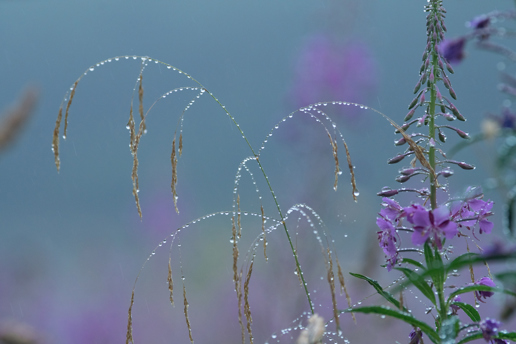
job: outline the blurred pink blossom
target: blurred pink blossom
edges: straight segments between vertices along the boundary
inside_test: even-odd
[[[343,43],[339,42],[324,34],[318,34],[308,38],[298,58],[295,69],[294,85],[291,91],[291,100],[297,108],[321,101],[343,101],[363,103],[375,92],[377,84],[377,76],[375,63],[370,50],[366,44],[357,40],[353,40]],[[352,108],[346,108],[343,113],[354,116],[359,112]]]

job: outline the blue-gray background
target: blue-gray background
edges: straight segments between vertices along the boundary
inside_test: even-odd
[[[231,209],[234,178],[239,161],[251,154],[235,128],[218,106],[205,96],[188,114],[184,133],[185,149],[179,164],[179,215],[174,214],[170,192],[170,146],[179,112],[190,98],[178,94],[179,105],[161,102],[148,122],[149,132],[142,140],[140,155],[140,194],[144,217],[139,221],[131,193],[131,162],[126,125],[131,94],[140,66],[139,62],[123,61],[98,68],[80,82],[71,110],[68,140],[61,140],[61,172],[57,174],[51,149],[51,137],[59,105],[70,85],[93,63],[119,55],[146,55],[171,64],[191,74],[220,99],[242,127],[252,145],[258,147],[270,129],[293,109],[287,98],[295,77],[294,65],[307,36],[329,30],[337,24],[328,20],[334,1],[36,1],[0,1],[0,106],[6,110],[28,83],[40,88],[40,98],[34,116],[14,145],[0,156],[0,287],[0,319],[29,323],[49,343],[78,343],[89,334],[89,343],[123,342],[126,313],[133,283],[139,269],[158,242],[175,228],[206,213]],[[339,8],[349,21],[346,4],[353,8],[353,23],[338,33],[365,42],[371,49],[376,65],[377,90],[367,103],[401,123],[416,82],[425,40],[423,1],[406,0],[345,2]],[[332,153],[328,151],[328,165],[320,170],[328,175],[328,182],[320,197],[332,197],[332,207],[312,205],[324,216],[346,271],[358,268],[367,237],[374,240],[374,223],[380,200],[374,195],[382,186],[392,185],[397,167],[389,167],[384,162],[399,151],[392,144],[392,130],[384,119],[364,111],[359,126],[340,124],[354,158],[361,197],[358,203],[351,202],[347,173],[342,174],[338,194],[332,191]],[[469,120],[461,128],[476,133],[486,112],[498,112],[504,97],[496,91],[498,56],[474,51],[472,47],[467,60],[457,68],[452,82],[459,97],[457,105]],[[289,145],[278,130],[276,147],[267,147],[269,176],[285,209],[296,201],[287,195],[298,194],[303,185],[288,184],[300,167],[318,169],[309,162],[297,166],[299,151],[289,152]],[[226,221],[208,225],[210,232],[197,231],[182,254],[200,259],[196,269],[211,271],[210,263],[220,258],[226,272],[231,270],[230,224]],[[169,328],[176,326],[184,337],[184,320],[178,325],[163,319],[170,308],[165,287],[161,298],[151,300],[167,307],[146,304],[135,316],[135,334],[156,344],[174,341]],[[455,0],[445,4],[448,11],[447,26],[450,37],[466,32],[465,22],[481,13],[510,8],[512,1]],[[179,77],[162,67],[150,65],[144,77],[145,106],[171,86],[167,83]],[[490,171],[487,149],[462,155],[480,167],[472,173],[458,172],[452,187],[458,192],[469,183],[480,184]],[[140,283],[165,285],[166,263],[150,267]],[[272,332],[288,326],[293,318],[266,329]],[[147,333],[141,329],[145,320],[157,327]],[[182,314],[182,298],[178,295],[174,312]],[[197,324],[197,334],[210,331],[208,324]],[[273,209],[264,188],[264,201],[272,214]],[[226,283],[233,301],[230,274]],[[261,311],[263,317],[278,310]],[[232,339],[239,342],[238,327]],[[263,342],[271,333],[258,335]],[[241,187],[253,191],[248,181]],[[199,284],[210,289],[210,284],[203,280]]]

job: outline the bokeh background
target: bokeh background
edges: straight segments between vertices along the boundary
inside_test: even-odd
[[[138,216],[132,195],[129,137],[126,127],[131,96],[140,68],[140,61],[111,62],[90,72],[79,84],[71,109],[67,141],[61,140],[61,171],[57,174],[50,145],[59,105],[70,86],[88,67],[108,58],[126,54],[150,56],[185,70],[211,91],[237,120],[253,147],[259,148],[269,131],[290,112],[316,101],[340,100],[364,102],[401,123],[416,83],[425,41],[423,0],[269,1],[72,1],[0,0],[0,108],[6,110],[29,84],[41,90],[37,107],[21,136],[0,155],[0,322],[4,328],[22,327],[20,331],[33,331],[38,343],[117,343],[124,342],[128,308],[135,277],[160,241],[193,219],[218,211],[231,211],[235,176],[239,162],[252,154],[233,124],[218,105],[205,94],[185,115],[183,156],[179,160],[179,214],[175,214],[170,187],[170,149],[180,112],[195,94],[184,91],[157,104],[147,121],[148,134],[143,137],[139,152],[142,221]],[[386,166],[386,160],[402,150],[393,146],[393,130],[381,116],[354,108],[329,109],[350,147],[361,197],[353,203],[344,155],[340,155],[343,172],[337,192],[333,191],[333,158],[327,135],[312,121],[299,115],[276,130],[260,156],[284,212],[294,203],[307,203],[325,220],[327,234],[344,271],[366,272],[378,278],[384,285],[398,277],[377,267],[384,261],[376,242],[375,218],[381,201],[375,194],[385,185],[396,186],[394,179],[398,166]],[[180,276],[184,273],[195,342],[241,342],[232,278],[231,223],[229,216],[219,216],[183,230],[173,252],[173,269],[176,285],[175,308],[169,304],[167,285],[168,244],[159,249],[147,263],[136,286],[133,319],[135,341],[146,343],[188,342],[183,310]],[[268,236],[268,264],[259,253],[250,288],[256,342],[294,342],[296,330],[281,332],[306,321],[307,304],[294,272],[293,260],[284,233],[279,230]],[[468,55],[451,79],[459,98],[456,104],[468,120],[461,128],[472,133],[480,131],[480,123],[488,112],[498,113],[505,98],[496,89],[500,57],[469,47]],[[326,276],[323,257],[308,225],[295,215],[291,223],[299,253],[308,258],[302,263],[313,282],[318,311],[329,316],[329,287],[318,279]],[[385,319],[361,316],[356,326],[346,317],[343,336],[353,342],[376,341],[389,331],[401,343],[407,341],[410,328]],[[446,23],[450,37],[466,33],[465,23],[480,13],[511,8],[512,1],[457,0],[444,3],[449,13]],[[481,184],[491,173],[493,146],[479,145],[459,157],[478,166],[474,172],[455,171],[450,192],[459,193],[469,184]],[[161,66],[150,64],[144,72],[145,108],[162,94],[175,86],[193,86],[190,80]],[[244,174],[240,186],[242,210],[259,213],[260,205],[251,179]],[[241,255],[261,231],[260,222],[246,217]],[[256,168],[249,164],[257,180],[266,214],[276,218],[274,205]],[[365,285],[347,278],[349,290],[354,301],[373,293]],[[482,308],[496,316],[496,307],[505,301],[501,298]],[[499,217],[493,234],[502,236]],[[494,190],[485,196],[499,201],[500,197]],[[346,306],[345,298],[339,297],[339,305]],[[493,210],[501,214],[500,201]],[[416,300],[414,308],[427,306]]]

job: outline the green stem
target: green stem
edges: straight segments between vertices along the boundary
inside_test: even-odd
[[[433,45],[432,52],[432,59],[431,63],[432,67],[431,71],[434,75],[433,81],[429,83],[430,91],[430,100],[428,109],[429,123],[429,136],[432,141],[435,142],[436,131],[435,124],[436,115],[435,114],[437,93],[435,71],[439,70],[437,46],[438,42],[437,39],[433,39],[432,44]],[[439,307],[438,311],[439,315],[438,330],[439,332],[441,325],[447,317],[447,308],[444,296],[444,287],[445,277],[443,280],[439,279],[439,285],[435,285],[435,288],[438,295],[439,303]],[[437,209],[437,174],[434,173],[430,175],[430,200],[432,209]],[[428,156],[430,165],[434,172],[436,168],[436,148],[430,144]],[[439,1],[433,0],[433,10],[438,12]],[[439,254],[436,249],[435,255]]]
[[[430,86],[430,102],[428,112],[429,110],[429,138],[435,142],[435,115],[436,99],[436,95],[435,80]],[[431,208],[434,209],[437,207],[436,197],[437,185],[437,176],[434,172],[434,174],[430,174],[430,192]],[[435,171],[436,162],[435,153],[436,150],[434,146],[430,146],[428,155],[429,159],[429,163],[433,170]],[[438,67],[438,58],[435,47],[432,58],[432,65],[436,71]]]

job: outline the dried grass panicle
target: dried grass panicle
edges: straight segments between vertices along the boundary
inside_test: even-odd
[[[173,197],[174,205],[176,213],[180,213],[179,212],[177,205],[177,198],[178,200],[176,185],[177,187],[177,161],[178,163],[176,152],[176,140],[175,135],[172,143],[171,160],[172,170],[172,174],[171,189]]]
[[[189,304],[186,297],[186,290],[184,282],[183,283],[183,293],[184,309],[184,313],[187,326],[189,334],[189,338],[192,344],[194,342],[192,334],[192,331],[189,318],[188,315],[188,310]]]
[[[267,243],[266,236],[265,223],[266,219],[265,218],[263,205],[261,205],[261,215],[262,225],[263,243],[264,257],[267,262],[268,260],[266,252]]]
[[[142,218],[142,214],[138,196],[139,188],[139,183],[138,176],[137,172],[139,163],[137,157],[137,147],[136,145],[135,150],[133,156],[133,166],[132,170],[131,177],[133,184],[133,196],[134,196],[138,212],[140,218]]]
[[[134,343],[132,335],[132,309],[134,302],[134,288],[132,292],[130,304],[128,312],[128,320],[126,336],[126,344],[133,343]]]
[[[66,138],[67,134],[68,121],[69,111],[71,105],[73,100],[78,83],[82,77],[83,76],[77,80],[76,80],[71,90],[69,99],[66,107],[64,123],[63,137]]]
[[[182,155],[183,143],[182,133],[181,132],[179,136],[179,140],[178,151],[180,157]]]
[[[141,122],[143,122],[143,129],[144,133],[146,129],[146,126],[144,122],[145,117],[144,115],[143,102],[143,98],[144,92],[142,83],[143,73],[143,69],[140,73],[139,78],[139,88],[138,92],[139,100],[139,111]]]
[[[336,165],[335,171],[335,175],[334,188],[335,192],[337,190],[338,182],[338,177],[340,173],[339,161],[338,156],[338,148],[337,141],[332,138],[331,134],[328,131],[327,133],[330,140],[330,143],[332,147],[332,151],[335,162],[335,167]]]
[[[61,105],[57,116],[55,128],[53,133],[52,148],[53,154],[54,152],[55,163],[58,173],[60,169],[59,147],[59,135],[60,127],[62,119],[62,113],[63,109],[62,105]]]
[[[351,161],[351,158],[348,147],[345,141],[343,141],[344,146],[345,148],[348,166],[350,172],[351,178],[352,189],[352,193],[354,201],[357,201],[357,197],[359,193],[357,188],[356,183],[354,172],[354,167]]]
[[[172,274],[171,263],[171,259],[169,256],[168,269],[168,274],[167,278],[169,294],[169,299],[172,305],[173,306],[174,306],[173,293],[173,283]]]
[[[335,321],[337,331],[340,331],[339,312],[337,308],[337,305],[335,289],[335,281],[333,269],[333,261],[331,256],[331,252],[329,248],[327,248],[328,259],[327,266],[327,278],[330,288],[331,295],[332,297],[333,313]]]
[[[252,272],[254,262],[251,262],[244,284],[244,313],[246,317],[247,321],[247,330],[249,335],[250,343],[253,344],[252,326],[252,319],[249,301],[249,284]]]
[[[343,291],[345,294],[348,305],[348,307],[352,308],[352,302],[349,294],[346,287],[343,273],[338,259],[336,256],[336,260],[338,271],[338,275],[340,286],[340,292],[341,296]],[[356,319],[355,315],[352,311],[351,314],[354,322],[356,323]]]
[[[38,97],[38,90],[34,87],[28,87],[21,96],[16,105],[6,111],[5,117],[0,124],[0,150],[6,148],[17,137],[23,126],[27,121],[29,117],[32,113],[36,104]]]
[[[238,260],[239,252],[237,242],[237,237],[236,222],[234,214],[232,217],[232,230],[233,252],[233,280],[235,284],[235,290],[237,295],[238,309],[238,319],[241,329],[242,343],[245,344],[245,328],[242,321],[242,313],[241,309],[242,303],[241,278],[238,272]]]
[[[134,157],[135,151],[135,146],[134,148],[136,132],[135,127],[135,123],[133,115],[133,106],[131,102],[130,109],[130,114],[129,119],[127,125],[130,131],[130,147],[131,153]]]

